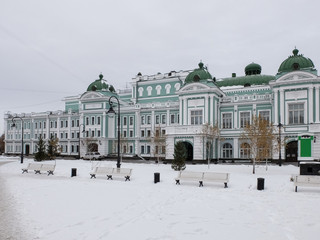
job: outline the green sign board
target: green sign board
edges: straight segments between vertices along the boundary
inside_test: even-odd
[[[312,155],[311,147],[312,145],[313,136],[301,136],[298,138],[300,142],[300,157],[311,157]]]

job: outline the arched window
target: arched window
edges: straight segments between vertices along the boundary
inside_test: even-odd
[[[169,84],[168,83],[165,87],[166,91],[166,94],[169,94],[171,89],[171,85]]]
[[[222,153],[222,157],[225,158],[232,158],[232,145],[229,143],[225,143],[223,146]]]
[[[181,83],[176,83],[174,86],[177,92],[179,90],[181,85],[179,84]]]
[[[242,158],[246,159],[250,158],[250,145],[247,143],[242,143],[240,147],[240,158]]]
[[[139,97],[142,97],[143,95],[143,88],[141,86],[138,90],[139,94]]]
[[[157,95],[160,95],[161,93],[161,86],[159,85],[156,86]]]
[[[152,87],[150,86],[147,87],[148,96],[150,96],[152,93]]]

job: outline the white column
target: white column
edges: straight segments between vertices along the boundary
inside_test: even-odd
[[[209,118],[210,120],[209,115],[209,100],[208,96],[205,96],[204,100],[205,104],[205,110],[204,108],[205,112],[205,116],[204,121],[205,122],[209,123]]]
[[[235,129],[239,128],[238,119],[238,107],[236,104],[234,107],[234,127]]]
[[[188,121],[187,116],[188,118],[187,111],[188,111],[187,104],[187,100],[184,96],[183,100],[184,104],[183,110],[183,114],[184,118],[183,125],[187,125],[188,123]]]
[[[313,120],[313,87],[310,87],[309,90],[308,104],[309,108],[309,122],[307,123],[311,123],[315,122]]]
[[[180,125],[184,124],[182,123],[183,113],[183,103],[182,98],[179,98],[179,125]]]
[[[275,91],[273,92],[274,96],[274,106],[273,110],[274,114],[274,121],[275,125],[278,125],[279,121],[278,122],[279,118],[278,111],[279,113],[278,104],[278,91]]]
[[[233,147],[234,153],[233,154],[233,158],[239,158],[239,145],[238,147],[239,143],[238,139],[239,140],[238,138],[234,138],[234,143]]]
[[[279,120],[280,118],[280,123],[285,124],[284,113],[284,91],[282,90],[280,90],[280,116]]]
[[[319,86],[316,87],[316,91],[315,95],[316,93],[315,100],[316,98],[315,105],[315,110],[316,118],[316,122],[319,123]]]

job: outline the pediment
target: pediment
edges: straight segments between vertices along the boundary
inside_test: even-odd
[[[300,81],[312,79],[316,79],[317,77],[317,76],[311,73],[299,71],[295,72],[292,72],[285,75],[281,77],[277,80],[277,82],[281,82],[286,81],[286,82],[291,81]]]
[[[181,92],[192,92],[204,90],[209,89],[211,88],[207,86],[202,84],[197,83],[195,84],[189,84],[183,87],[178,91]]]
[[[93,99],[102,98],[105,96],[97,92],[87,92],[85,93],[81,96],[81,100],[89,100]]]

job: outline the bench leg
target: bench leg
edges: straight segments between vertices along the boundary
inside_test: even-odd
[[[199,181],[199,187],[203,187],[203,181]]]
[[[224,188],[228,188],[227,182],[224,183]]]
[[[91,179],[94,178],[96,178],[95,174],[89,174],[91,175]]]
[[[50,171],[46,171],[48,172],[48,177],[50,175],[54,175],[53,172],[54,171],[48,170]]]
[[[125,176],[125,181],[129,180],[130,182],[130,176]]]
[[[34,170],[36,175],[37,173],[40,174],[41,174],[40,170]]]
[[[295,188],[295,192],[297,192],[297,185]]]
[[[114,180],[112,178],[112,175],[107,175],[107,180],[112,179],[110,180]]]
[[[28,173],[28,169],[22,169],[22,174],[26,172],[27,173]]]
[[[180,185],[180,180],[176,180],[176,186],[177,184]]]

